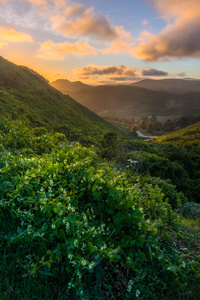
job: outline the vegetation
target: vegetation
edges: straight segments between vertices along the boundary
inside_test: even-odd
[[[131,170],[114,171],[115,165],[102,160],[95,152],[94,148],[86,148],[78,144],[69,145],[62,134],[48,134],[45,128],[30,129],[20,122],[1,119],[1,150],[0,189],[1,193],[0,210],[1,215],[0,224],[1,263],[0,290],[1,299],[24,299],[36,297],[46,299],[64,299],[68,297],[72,299],[109,299],[112,295],[118,299],[132,299],[136,297],[143,299],[174,299],[174,297],[197,299],[199,292],[199,265],[197,252],[193,251],[191,259],[185,258],[187,250],[178,255],[173,243],[174,239],[180,244],[180,227],[176,210],[182,205],[182,197],[171,183],[149,177],[142,177],[141,181]],[[110,147],[117,151],[115,146],[117,137],[114,133],[103,136],[102,148]]]
[[[0,58],[0,99],[1,103],[0,134],[0,299],[53,299],[152,299],[199,299],[200,292],[199,227],[200,160],[199,145],[192,143],[191,152],[186,144],[181,148],[161,140],[145,141],[127,134],[127,128],[120,126],[116,128],[77,103],[69,97],[63,95],[48,85],[45,79],[30,69],[16,66]],[[1,66],[5,66],[4,78]],[[10,116],[2,118],[2,114]]]
[[[169,135],[161,137],[156,141],[163,143],[170,143],[181,147],[191,151],[192,150],[200,150],[200,122],[197,123],[175,132]]]

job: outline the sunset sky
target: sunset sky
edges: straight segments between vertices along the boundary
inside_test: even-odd
[[[13,62],[21,65],[25,65],[35,70],[51,81],[61,78],[65,78],[72,81],[79,80],[86,83],[96,84],[111,83],[129,83],[146,78],[160,79],[165,78],[195,78],[200,79],[200,0],[106,0],[82,0],[78,1],[58,0],[0,0],[0,55]]]

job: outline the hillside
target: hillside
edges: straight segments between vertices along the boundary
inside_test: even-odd
[[[95,86],[97,87],[92,87],[70,92],[69,95],[80,103],[101,116],[112,115],[129,118],[134,117],[139,119],[139,118],[156,114],[158,116],[162,119],[173,118],[178,118],[187,115],[196,115],[200,114],[200,93],[188,93],[181,95],[176,95],[164,92],[154,91],[132,86]]]
[[[89,87],[91,87],[90,86],[83,83],[79,81],[73,82],[70,81],[66,79],[59,79],[51,83],[51,85],[55,88],[62,92],[62,93],[66,94],[71,91],[74,91]]]
[[[145,88],[149,90],[160,91],[177,94],[179,93],[196,92],[200,92],[200,81],[196,80],[175,79],[166,79],[158,80],[146,79],[141,81],[131,84],[131,86]]]
[[[156,140],[157,142],[175,144],[173,145],[179,146],[183,148],[185,148],[189,150],[195,149],[199,149],[200,151],[200,122],[197,123],[177,131],[171,134],[161,137]]]
[[[64,133],[69,137],[78,139],[81,135],[82,139],[87,140],[89,136],[96,136],[110,130],[119,131],[113,126],[89,110],[78,103],[70,97],[63,94],[48,84],[48,82],[41,76],[32,70],[22,66],[18,66],[0,57],[0,115],[9,116],[15,119],[23,119],[32,125],[37,126],[43,126],[49,129]]]

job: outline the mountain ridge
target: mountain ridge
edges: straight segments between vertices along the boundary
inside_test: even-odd
[[[162,79],[158,80],[152,79],[145,79],[141,81],[134,83],[131,84],[131,86],[139,87],[149,89],[147,90],[162,91],[177,94],[181,93],[194,92],[200,92],[200,81],[198,80],[178,79],[171,79],[167,78],[169,79]]]

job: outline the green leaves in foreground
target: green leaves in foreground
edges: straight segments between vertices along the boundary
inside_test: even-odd
[[[20,274],[21,278],[32,276],[54,277],[58,279],[65,278],[66,295],[73,294],[75,299],[84,298],[88,299],[85,294],[88,289],[88,278],[94,275],[99,267],[110,268],[109,282],[113,273],[113,269],[121,267],[121,271],[127,274],[124,283],[123,291],[126,298],[133,298],[136,294],[146,299],[151,292],[155,299],[165,292],[166,286],[163,281],[169,276],[168,285],[174,282],[178,285],[181,267],[174,267],[178,264],[177,256],[163,254],[157,235],[157,230],[165,230],[167,225],[173,223],[174,215],[169,204],[163,200],[163,195],[158,188],[152,188],[150,184],[142,187],[137,182],[133,185],[128,183],[125,174],[115,172],[108,164],[98,163],[98,158],[93,150],[76,145],[74,146],[66,146],[61,150],[56,149],[50,154],[29,156],[15,155],[6,151],[2,152],[0,174],[0,212],[2,216],[0,241],[2,246],[2,251],[7,260],[14,249],[21,249],[25,256],[30,262],[26,270]],[[149,273],[158,281],[147,291],[144,281],[151,282]],[[134,279],[138,284],[133,285]],[[163,276],[162,281],[158,275]]]

